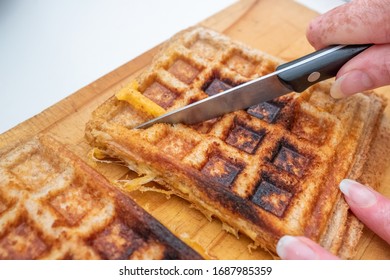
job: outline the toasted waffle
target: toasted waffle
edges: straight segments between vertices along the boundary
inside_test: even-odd
[[[59,142],[48,136],[40,136],[1,155],[0,166],[0,259],[199,259],[199,255],[183,243],[157,221],[138,206],[126,195],[110,185],[103,177],[62,146]]]
[[[216,217],[229,226],[232,233],[242,232],[248,236],[258,245],[273,253],[278,239],[285,234],[308,236],[342,258],[352,258],[363,227],[350,212],[338,189],[339,182],[344,178],[359,179],[385,103],[378,95],[360,93],[350,98],[337,101],[329,96],[330,82],[319,83],[301,94],[292,93],[283,97],[192,126],[181,125],[158,124],[146,129],[132,129],[136,126],[164,112],[178,108],[271,72],[281,63],[279,59],[248,47],[225,36],[201,27],[196,27],[179,33],[166,43],[149,67],[135,80],[98,108],[86,128],[86,136],[90,143],[110,156],[122,159],[129,167],[140,175],[147,175],[193,204],[207,215]]]

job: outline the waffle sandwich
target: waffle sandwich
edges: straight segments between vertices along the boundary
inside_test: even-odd
[[[358,94],[350,98],[337,101],[329,96],[330,83],[324,82],[316,85],[299,95],[294,93],[238,111],[195,125],[182,125],[157,124],[147,129],[133,129],[138,125],[166,112],[189,104],[273,71],[282,62],[276,58],[232,40],[225,36],[202,27],[195,27],[177,34],[165,44],[150,66],[135,80],[123,88],[95,111],[86,128],[86,136],[90,143],[108,156],[122,159],[129,168],[145,178],[151,178],[177,195],[187,200],[209,217],[218,217],[233,234],[244,233],[253,240],[255,245],[260,246],[274,254],[277,241],[283,235],[304,235],[318,242],[327,249],[343,258],[352,258],[361,233],[362,225],[350,212],[338,189],[339,182],[344,178],[359,179],[385,103],[382,98],[374,94]]]
[[[138,206],[126,195],[110,185],[103,177],[49,136],[39,136],[26,143],[0,155],[0,259],[200,259],[199,255],[178,239],[157,221]]]

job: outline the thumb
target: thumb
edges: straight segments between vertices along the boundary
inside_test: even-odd
[[[316,49],[319,49],[332,44],[363,44],[367,43],[382,44],[390,43],[390,21],[389,17],[390,11],[390,0],[356,0],[337,7],[322,15],[317,17],[310,22],[306,34],[309,41]]]
[[[388,243],[390,244],[390,200],[377,192],[361,184],[351,180],[343,180],[340,184],[340,189],[343,193],[353,213],[368,227],[374,232]]]
[[[277,245],[276,250],[280,258],[286,260],[325,260],[338,259],[338,258],[307,237],[301,236],[293,236],[285,235],[278,241]]]
[[[376,88],[390,84],[390,44],[385,44],[381,45],[374,45],[346,63],[338,72],[336,80],[331,89],[331,95],[335,98],[339,98],[346,97],[355,93]]]

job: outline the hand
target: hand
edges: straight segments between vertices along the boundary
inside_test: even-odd
[[[317,49],[334,44],[362,44],[373,43],[374,45],[346,63],[339,71],[336,77],[336,81],[333,85],[331,91],[331,95],[335,98],[345,97],[358,92],[371,89],[390,84],[390,0],[355,0],[334,9],[316,18],[309,24],[306,35],[310,43]]]
[[[374,190],[354,181],[346,179],[340,183],[340,189],[342,192],[353,213],[368,227],[388,243],[390,244],[390,200],[386,198]],[[313,241],[305,237],[284,236],[279,241],[277,245],[277,254],[283,259],[336,259],[338,258],[330,253]]]

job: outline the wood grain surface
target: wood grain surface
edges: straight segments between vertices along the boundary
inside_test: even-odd
[[[37,115],[0,135],[0,150],[20,143],[40,132],[49,133],[111,180],[117,179],[125,175],[128,171],[123,167],[104,164],[97,164],[90,161],[88,154],[91,148],[84,139],[84,127],[89,118],[92,111],[120,88],[132,79],[150,63],[153,56],[158,50],[157,46],[102,77]],[[314,51],[305,39],[305,32],[308,22],[318,14],[290,0],[242,0],[199,23],[199,24],[223,33],[250,46],[280,57],[286,60],[290,60]],[[217,220],[209,221],[198,211],[192,208],[186,201],[173,196],[169,198],[162,194],[147,192],[142,193],[137,191],[130,195],[145,209],[171,230],[175,234],[208,258],[225,259],[271,259],[272,256],[260,248],[248,250],[251,244],[249,239],[241,235],[239,239],[223,230],[221,223]],[[366,228],[358,248],[357,259],[390,259],[390,247]],[[378,190],[390,198],[390,169],[388,165]],[[389,128],[390,111],[387,107],[382,123],[383,128]],[[390,87],[386,87],[376,90],[380,93],[390,97]]]

